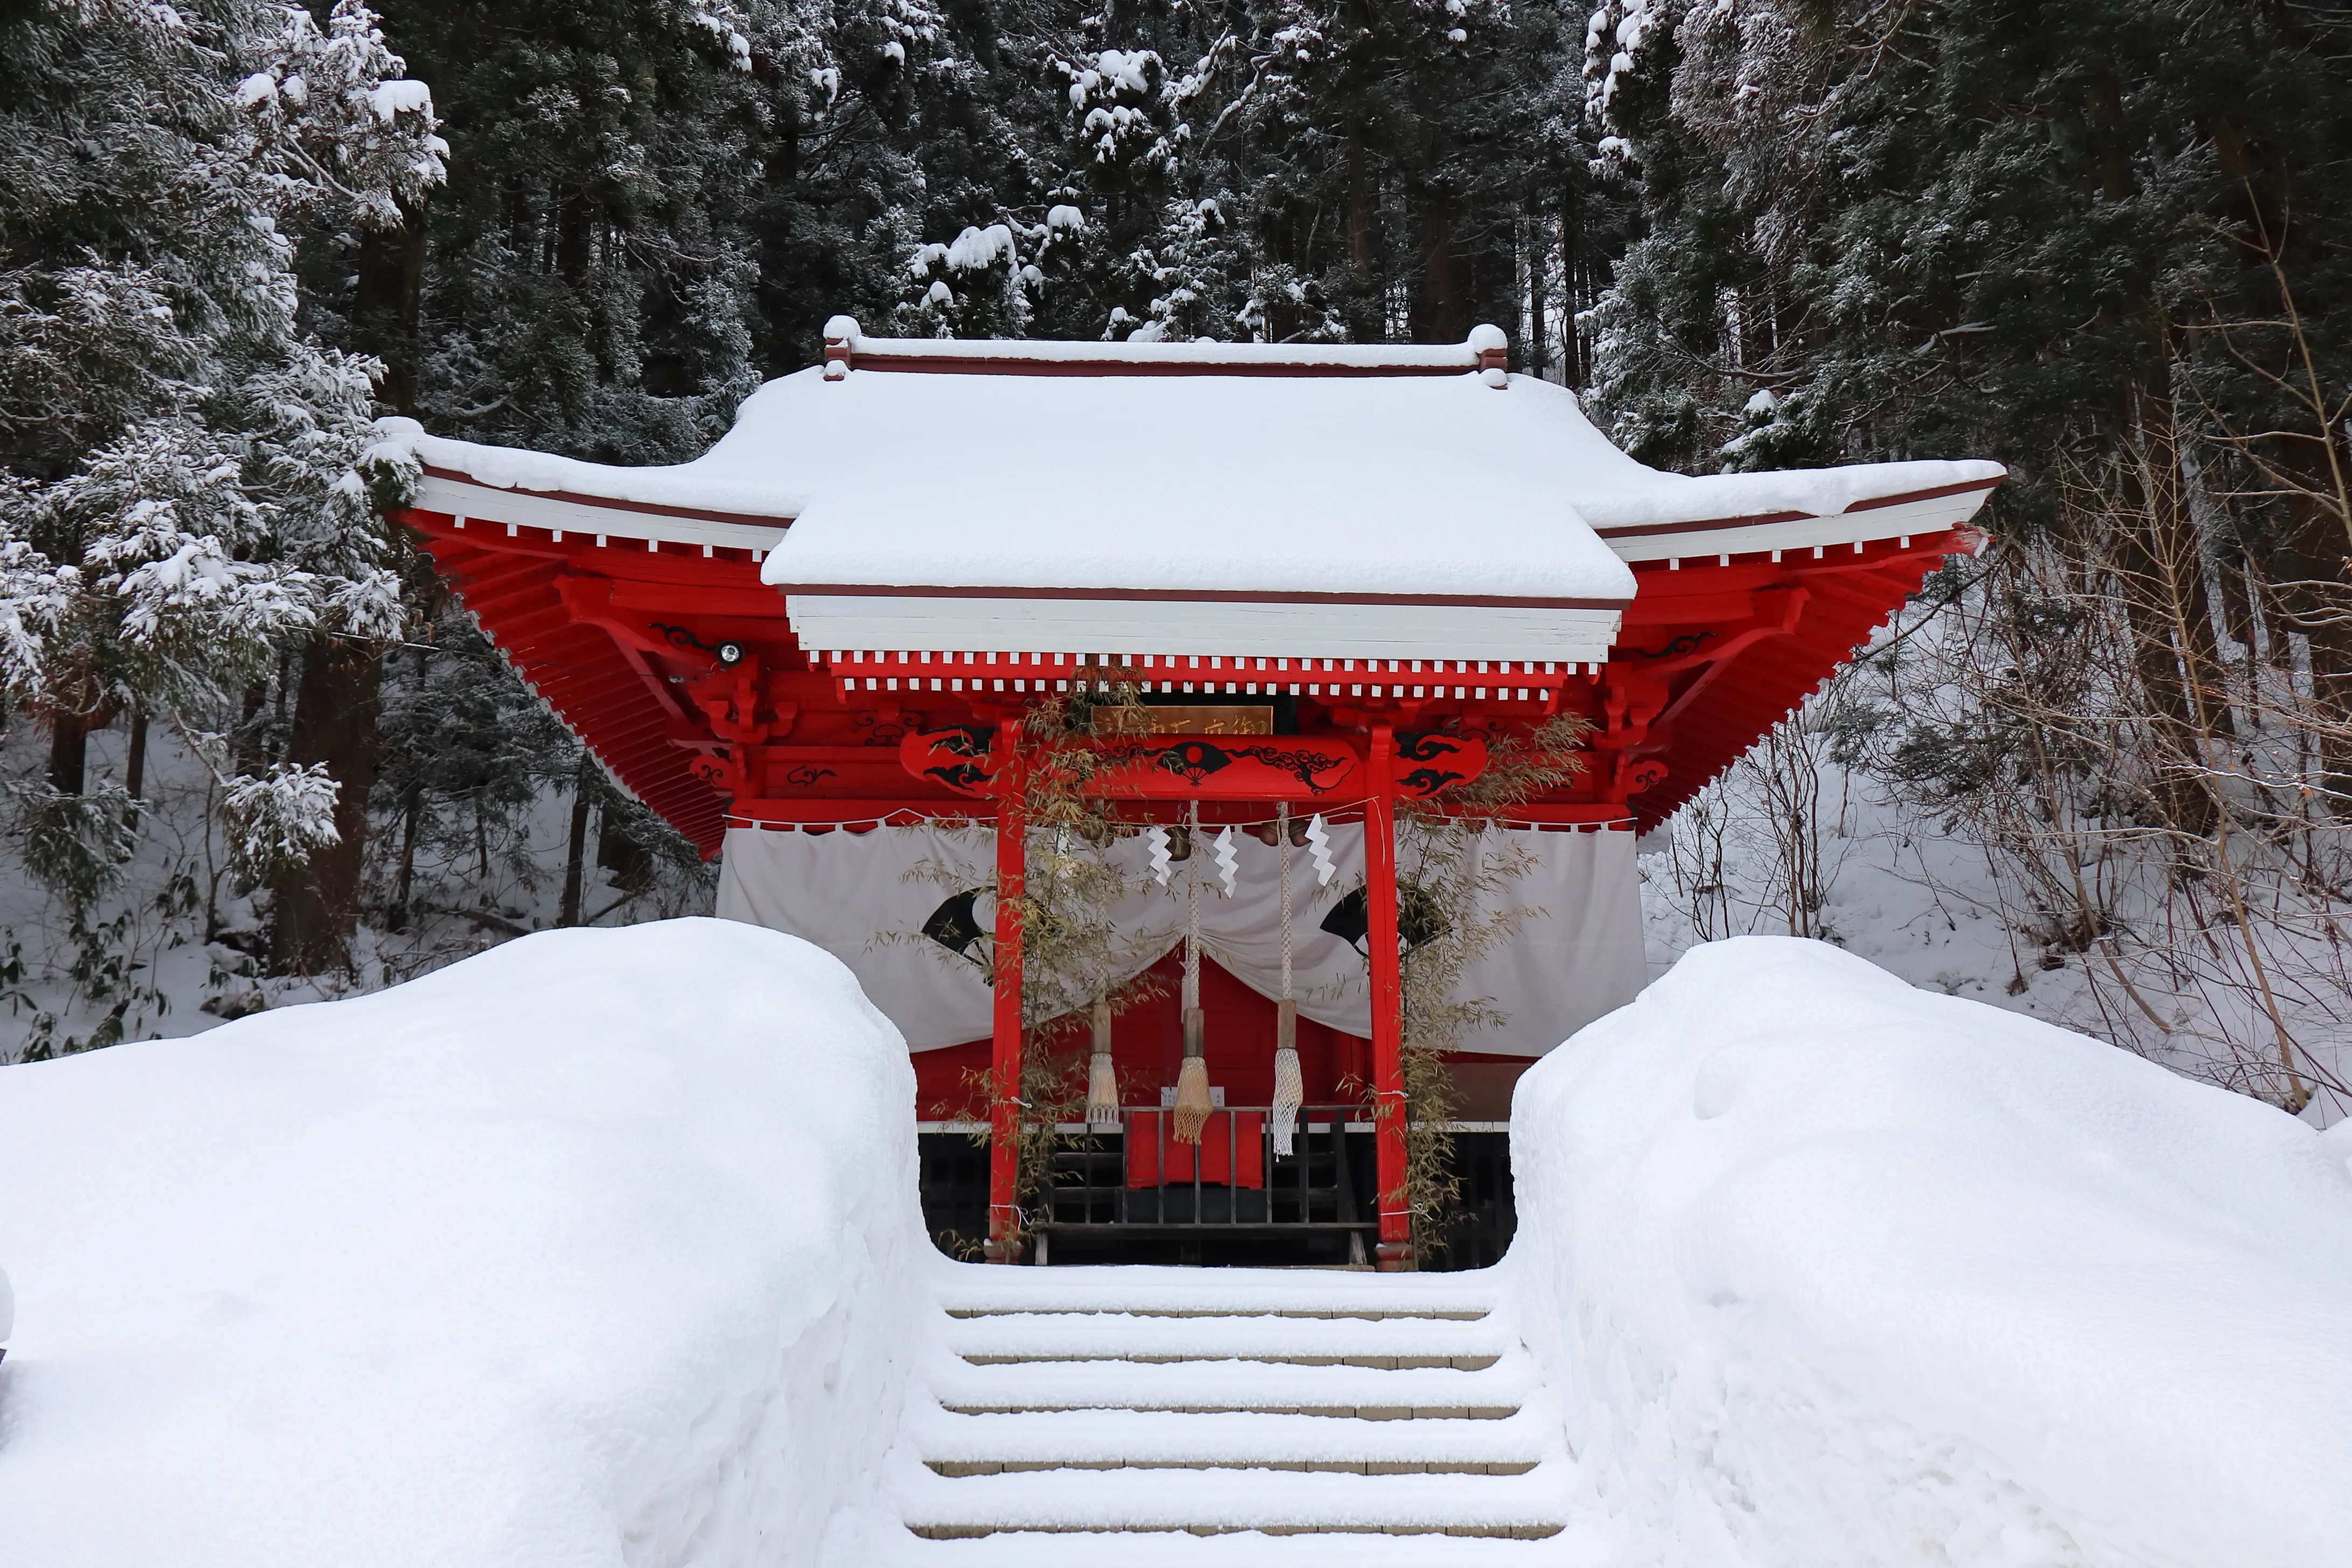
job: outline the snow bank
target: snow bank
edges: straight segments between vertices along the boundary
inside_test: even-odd
[[[0,1375],[0,1563],[285,1566],[806,1563],[831,1512],[859,1499],[895,1431],[909,1329],[928,1251],[917,1206],[909,1061],[900,1039],[835,960],[798,940],[730,921],[696,920],[534,935],[387,993],[251,1017],[205,1036],[0,1069],[0,1256],[15,1277],[17,1330]]]
[[[1571,1446],[1657,1560],[1686,1563],[2341,1563],[2352,1499],[2352,1176],[2310,1128],[2252,1100],[2189,1082],[2114,1047],[1985,1005],[1917,991],[1833,947],[1750,936],[1694,950],[1637,1002],[1587,1028],[1522,1079],[1513,1111],[1519,1229],[1510,1268],[1523,1327],[1564,1401]]]

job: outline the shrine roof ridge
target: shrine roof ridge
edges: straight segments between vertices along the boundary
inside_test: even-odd
[[[824,325],[825,377],[837,382],[851,372],[1131,376],[1173,375],[1381,376],[1456,374],[1491,370],[1498,378],[1507,367],[1508,337],[1496,325],[1479,324],[1459,344],[1174,342],[1130,338],[1122,342],[1020,339],[889,338],[869,336],[848,316],[835,316]]]

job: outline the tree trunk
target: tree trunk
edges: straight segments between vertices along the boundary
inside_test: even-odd
[[[593,234],[593,210],[586,194],[571,190],[562,199],[558,206],[554,260],[556,272],[573,288],[584,287],[592,258]]]
[[[1342,221],[1348,261],[1334,272],[1344,281],[1340,293],[1350,337],[1359,342],[1381,342],[1388,334],[1388,308],[1379,246],[1379,188],[1360,128],[1350,131],[1345,148],[1346,189]]]
[[[2163,395],[2136,389],[2126,395],[2132,417],[2120,463],[2124,506],[2109,522],[2113,529],[2127,626],[2134,639],[2134,658],[2168,773],[2159,785],[2169,827],[2192,837],[2210,837],[2217,826],[2219,804],[2207,776],[2214,742],[2235,742],[2235,728],[2215,636],[2202,556],[2180,487],[2170,403]]]
[[[421,824],[423,800],[421,791],[413,791],[406,802],[403,816],[403,834],[394,905],[390,922],[392,931],[400,931],[407,928],[413,908],[413,893],[416,845]]]
[[[97,682],[84,675],[58,696],[58,704],[50,712],[51,742],[48,772],[49,785],[59,794],[79,796],[87,792],[88,735],[107,727],[121,710],[114,702],[100,700]]]
[[[584,872],[586,835],[591,808],[591,777],[594,763],[583,747],[576,780],[570,820],[564,878],[557,925],[570,928],[580,923]]]
[[[126,790],[133,801],[143,801],[143,784],[149,733],[149,716],[142,705],[133,710],[126,766]]]
[[[1539,213],[1523,221],[1528,242],[1523,247],[1528,282],[1528,341],[1526,346],[1527,361],[1530,374],[1545,379],[1549,363],[1547,321],[1547,247],[1543,242],[1543,224]]]
[[[376,644],[321,634],[313,637],[303,662],[289,742],[289,760],[299,764],[320,763],[340,787],[333,817],[341,840],[318,851],[308,863],[279,877],[273,910],[271,967],[276,973],[315,974],[350,963],[350,941],[356,929],[367,835],[369,798],[379,763],[378,727],[383,651]]]
[[[2315,703],[2320,721],[2317,727],[2318,752],[2330,795],[2330,811],[2340,822],[2352,813],[2337,803],[2352,791],[2352,628],[2340,615],[2328,615],[2311,618],[2306,628],[2311,652],[2311,675]]]
[[[258,742],[260,728],[258,721],[268,698],[268,689],[258,681],[248,684],[244,694],[239,722],[232,732],[231,753],[236,771],[246,773],[257,773],[264,764],[263,752]]]
[[[2340,820],[2349,814],[2333,799],[2352,788],[2352,593],[2344,584],[2351,574],[2340,541],[2341,524],[2329,508],[2305,505],[2294,543],[2273,553],[2273,571],[2282,579],[2274,591],[2281,609],[2271,633],[2275,665],[2291,669],[2294,661],[2286,633],[2299,630],[2308,640],[2315,725],[2320,763],[2331,797],[2331,812]]]
[[[1470,327],[1468,290],[1465,288],[1464,268],[1454,251],[1451,203],[1443,194],[1430,193],[1423,216],[1423,268],[1420,289],[1416,289],[1410,313],[1409,334],[1413,342],[1426,343],[1459,342],[1466,337]]]
[[[359,346],[381,358],[386,368],[378,394],[397,414],[414,416],[416,403],[416,332],[426,251],[425,215],[422,203],[399,203],[403,222],[394,228],[364,230],[360,238],[353,315]]]
[[[1582,334],[1577,317],[1585,305],[1585,296],[1580,285],[1580,264],[1581,205],[1578,187],[1572,180],[1562,186],[1559,253],[1563,273],[1563,292],[1561,303],[1563,384],[1580,392],[1588,385],[1589,373]]]
[[[2339,506],[2324,447],[2315,440],[2273,438],[2264,443],[2272,465],[2290,477],[2284,500],[2294,525],[2267,553],[2262,565],[2267,594],[2259,589],[2272,646],[2272,662],[2281,669],[2291,669],[2294,659],[2285,633],[2298,630],[2308,638],[2316,736],[2321,764],[2332,796],[2352,790],[2352,554],[2347,554],[2347,534],[2352,520]],[[2333,804],[2330,809],[2339,821],[2352,813]]]
[[[51,788],[59,795],[79,796],[86,791],[87,737],[91,725],[89,715],[59,710],[52,714],[48,778]]]

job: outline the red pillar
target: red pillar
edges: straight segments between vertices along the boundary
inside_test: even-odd
[[[1382,1268],[1400,1268],[1410,1259],[1410,1220],[1405,1203],[1406,1110],[1401,1063],[1402,999],[1394,826],[1394,741],[1391,728],[1382,723],[1372,730],[1370,762],[1370,792],[1365,818],[1372,1065],[1379,1222],[1378,1255]]]
[[[1016,1144],[1023,1070],[1023,932],[1018,905],[1024,889],[1025,836],[1017,752],[1020,721],[1009,719],[1000,722],[995,748],[1004,760],[996,771],[999,781],[996,850],[997,897],[993,944],[993,993],[989,1256],[992,1261],[1012,1262],[1003,1245],[1016,1221]]]

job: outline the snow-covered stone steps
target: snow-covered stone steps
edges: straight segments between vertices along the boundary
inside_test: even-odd
[[[1341,1365],[1388,1370],[1431,1368],[1480,1370],[1494,1365],[1511,1342],[1490,1320],[1391,1316],[1335,1319],[1273,1315],[1156,1317],[1135,1313],[1016,1313],[982,1315],[955,1321],[948,1336],[949,1346],[971,1364],[1114,1360],[1148,1363],[1233,1360],[1307,1365]]]
[[[1496,1556],[1554,1538],[1567,1527],[1568,1459],[1549,1395],[1482,1277],[1126,1268],[959,1270],[946,1292],[941,1346],[898,1456],[894,1493],[912,1548],[952,1554],[921,1561],[993,1563],[1017,1542],[1024,1568],[1054,1568],[1083,1542],[1092,1562],[1136,1563],[1139,1544],[1155,1542],[1150,1560],[1177,1562],[1217,1541],[1237,1543],[1201,1561],[1289,1565],[1328,1556],[1316,1542],[1349,1542],[1349,1568],[1400,1561],[1423,1568],[1568,1559]]]
[[[955,1478],[930,1477],[929,1485],[910,1488],[901,1505],[908,1529],[928,1539],[953,1539],[1017,1530],[1025,1532],[1181,1531],[1202,1535],[1252,1531],[1271,1535],[1310,1533],[1431,1534],[1530,1539],[1559,1533],[1566,1521],[1540,1466],[1517,1476],[1433,1474],[1381,1475],[1260,1469],[1071,1468]]]

